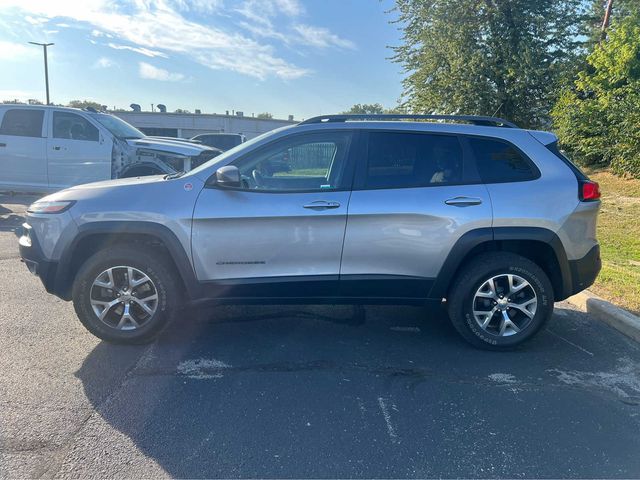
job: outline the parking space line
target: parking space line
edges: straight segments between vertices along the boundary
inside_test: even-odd
[[[570,341],[564,337],[558,334],[550,329],[547,328],[546,331],[559,338],[565,342],[569,344],[587,354],[593,357],[594,355],[593,353],[578,345]]]

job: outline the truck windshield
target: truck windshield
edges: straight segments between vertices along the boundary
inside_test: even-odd
[[[119,118],[115,116],[107,114],[95,113],[90,115],[101,124],[115,136],[121,139],[134,139],[143,138],[145,135],[141,131]]]

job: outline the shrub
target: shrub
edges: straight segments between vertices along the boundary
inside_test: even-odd
[[[634,12],[611,26],[608,39],[597,45],[587,59],[587,69],[579,73],[578,78],[572,87],[561,94],[552,111],[554,126],[563,147],[579,163],[589,166],[610,166],[616,174],[640,177],[640,14]]]

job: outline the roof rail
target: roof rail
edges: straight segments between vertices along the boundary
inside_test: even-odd
[[[365,121],[370,120],[377,121],[400,120],[446,120],[472,123],[470,124],[481,126],[491,126],[511,128],[520,128],[515,124],[502,118],[486,116],[464,115],[423,115],[401,114],[338,114],[336,115],[323,115],[310,118],[299,123],[300,125],[309,124],[343,122],[354,120]]]

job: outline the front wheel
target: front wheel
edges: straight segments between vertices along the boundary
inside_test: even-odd
[[[450,317],[455,328],[467,341],[477,347],[494,350],[502,350],[514,347],[529,339],[548,321],[552,314],[554,299],[552,285],[544,271],[532,261],[512,253],[491,252],[480,255],[461,271],[454,283],[448,299]]]
[[[99,338],[113,343],[136,344],[149,342],[166,326],[176,305],[178,290],[170,267],[161,255],[144,250],[135,246],[117,246],[97,253],[88,259],[81,267],[76,277],[73,288],[73,304],[79,319],[88,330]]]

